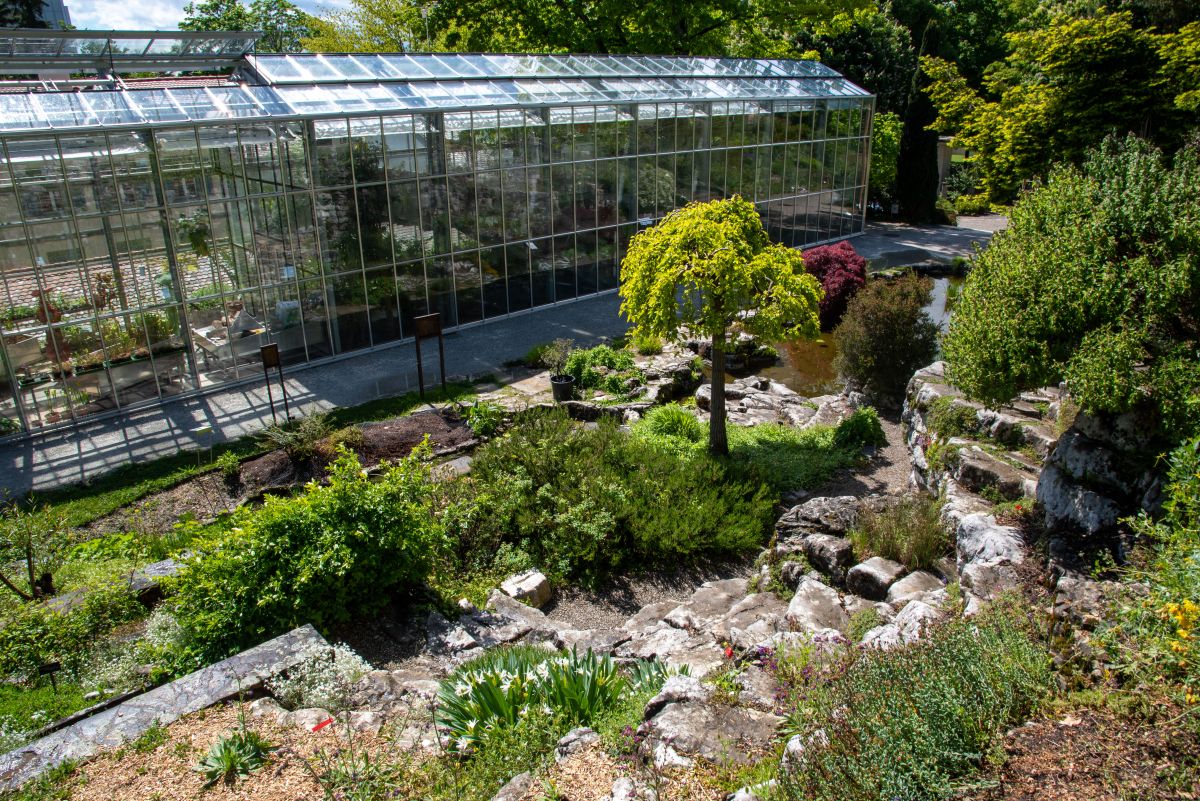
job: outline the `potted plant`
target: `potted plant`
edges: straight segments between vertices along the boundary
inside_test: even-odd
[[[542,355],[543,362],[550,368],[550,381],[555,402],[562,402],[572,399],[576,380],[574,375],[566,373],[565,368],[569,356],[573,348],[573,340],[559,338],[553,341],[546,348]]]

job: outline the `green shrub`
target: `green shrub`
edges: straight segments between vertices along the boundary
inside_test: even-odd
[[[661,353],[663,349],[663,342],[662,338],[657,336],[635,332],[633,336],[632,343],[633,348],[639,355],[653,355]]]
[[[834,446],[838,448],[859,449],[866,447],[881,447],[886,445],[886,438],[879,420],[878,414],[874,408],[868,407],[857,409],[839,423],[835,430],[833,441]]]
[[[174,612],[193,645],[193,656],[204,662],[220,658],[243,646],[252,645],[306,622],[323,629],[383,605],[390,590],[418,583],[425,577],[438,529],[431,513],[429,470],[421,458],[429,453],[427,444],[386,470],[376,481],[364,475],[357,457],[343,448],[329,471],[329,485],[308,484],[298,496],[286,498],[269,497],[261,509],[238,516],[231,531],[199,544],[175,582]]]
[[[230,451],[226,451],[219,456],[215,461],[216,469],[221,473],[224,480],[230,484],[236,484],[240,477],[240,461],[235,453]]]
[[[55,595],[54,574],[62,565],[73,546],[75,537],[62,512],[51,507],[27,508],[18,504],[9,504],[0,515],[0,592],[10,593],[24,601]]]
[[[365,433],[361,427],[352,424],[339,428],[328,435],[327,445],[330,450],[336,452],[338,446],[343,446],[347,449],[355,451],[362,451],[366,445]]]
[[[975,436],[979,430],[976,410],[972,407],[955,401],[953,397],[939,397],[930,406],[928,418],[928,428],[942,439]]]
[[[1009,401],[1021,391],[1066,381],[1073,397],[1087,413],[1124,412],[1149,399],[1172,443],[1200,429],[1200,358],[1200,324],[1195,309],[1200,290],[1200,263],[1195,256],[1200,235],[1200,153],[1195,145],[1180,150],[1172,167],[1153,146],[1133,137],[1107,140],[1082,167],[1065,166],[1053,171],[1046,185],[1025,196],[1013,209],[1009,227],[975,258],[944,342],[949,378],[970,396],[993,405]]]
[[[641,373],[635,366],[632,354],[624,350],[615,350],[605,344],[589,349],[579,349],[572,351],[566,361],[564,369],[565,373],[574,376],[579,387],[585,389],[598,389],[610,394],[619,395],[625,393],[625,385],[630,378],[640,378]]]
[[[481,437],[489,437],[496,433],[503,419],[504,409],[499,404],[483,401],[477,401],[467,410],[467,424],[475,435]]]
[[[294,462],[302,462],[312,458],[316,451],[318,444],[332,432],[332,425],[327,412],[316,412],[303,416],[298,420],[267,426],[255,436],[264,447],[271,450],[283,449]]]
[[[741,552],[762,543],[770,520],[772,499],[761,483],[744,480],[737,471],[698,452],[665,450],[645,437],[622,433],[614,420],[603,420],[594,430],[578,426],[562,411],[548,410],[526,415],[504,435],[480,448],[462,487],[470,493],[455,502],[454,522],[462,542],[475,553],[495,552],[501,543],[510,543],[531,556],[537,564],[555,575],[594,578],[622,564],[664,563],[706,554]]]
[[[1127,578],[1147,587],[1148,595],[1125,597],[1117,606],[1117,614],[1103,625],[1101,636],[1113,663],[1135,678],[1148,681],[1166,680],[1172,687],[1181,689],[1189,702],[1200,700],[1200,437],[1181,445],[1172,453],[1162,517],[1157,522],[1143,513],[1134,523],[1134,529],[1147,540],[1152,551],[1145,563],[1125,569]]]
[[[937,560],[949,553],[952,545],[951,538],[940,518],[941,504],[937,499],[915,495],[903,495],[882,511],[877,512],[867,507],[860,512],[855,528],[849,535],[858,559],[863,560],[874,555],[899,562],[912,570],[926,570],[932,568]]]
[[[956,212],[960,215],[972,216],[986,214],[990,212],[990,205],[988,195],[984,193],[982,194],[964,194],[959,196],[953,201]]]
[[[866,633],[887,622],[875,607],[871,606],[861,609],[850,616],[849,625],[847,629],[847,636],[851,643],[859,643]]]
[[[895,404],[902,400],[908,380],[917,369],[932,362],[937,352],[938,328],[924,310],[931,298],[931,282],[912,273],[895,280],[872,279],[849,303],[845,317],[836,330],[839,346],[834,366],[841,378],[860,387],[873,398]]]
[[[779,775],[783,798],[811,801],[882,801],[888,799],[947,799],[957,791],[959,782],[976,768],[1009,726],[1023,718],[1052,688],[1048,654],[1031,641],[1032,625],[1016,611],[1018,604],[995,603],[974,619],[955,619],[933,628],[918,642],[895,650],[849,649],[841,660],[817,669],[785,672],[797,683],[788,688],[799,704],[789,715],[790,724],[806,744],[802,757]]]
[[[125,585],[115,584],[96,588],[86,593],[79,602],[66,611],[56,611],[42,604],[28,603],[16,607],[0,626],[0,677],[23,681],[34,680],[41,665],[59,661],[67,671],[76,671],[82,666],[94,642],[117,625],[137,618],[144,614],[144,609]]]
[[[706,426],[698,420],[694,414],[676,404],[668,404],[651,409],[646,413],[644,427],[655,435],[683,438],[690,442],[698,442],[707,437]]]

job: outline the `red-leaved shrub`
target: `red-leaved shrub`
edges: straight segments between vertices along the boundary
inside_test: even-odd
[[[821,329],[830,331],[841,319],[850,300],[866,282],[866,259],[860,256],[847,240],[833,244],[814,248],[803,253],[806,270],[820,281],[825,293],[819,309]]]

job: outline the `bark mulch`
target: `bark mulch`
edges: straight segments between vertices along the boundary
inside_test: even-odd
[[[982,778],[998,783],[995,787],[960,796],[973,801],[1124,801],[1131,798],[1146,801],[1177,801],[1200,798],[1200,742],[1194,722],[1190,731],[1184,723],[1184,710],[1170,705],[1159,708],[1153,719],[1122,715],[1103,710],[1077,710],[1058,719],[1032,722],[1009,733],[1004,742],[1005,764]]]

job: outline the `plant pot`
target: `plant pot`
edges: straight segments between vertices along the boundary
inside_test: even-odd
[[[568,374],[559,374],[550,376],[551,386],[554,400],[559,403],[571,400],[574,394],[575,380],[575,376]]]

